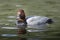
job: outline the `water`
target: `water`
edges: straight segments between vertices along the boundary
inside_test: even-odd
[[[60,38],[39,38],[35,37],[31,38],[32,37],[27,38],[19,37],[7,37],[9,38],[5,37],[1,37],[0,40],[60,40]]]
[[[26,26],[29,28],[26,28],[27,32],[26,34],[20,34],[22,35],[18,34],[18,30],[20,30],[20,29],[14,26],[14,27],[9,26],[1,27],[0,28],[0,40],[59,40],[60,38],[60,36],[58,35],[60,35],[58,31],[54,31],[47,27],[41,27],[34,25],[36,26]],[[9,16],[6,18],[15,18],[15,16]],[[9,22],[16,22],[14,21],[10,19],[11,20],[6,20]],[[5,20],[4,19],[4,21],[5,21]],[[7,24],[6,23],[6,25],[7,25]],[[32,27],[33,27],[33,28],[32,29]],[[57,33],[58,33],[58,34],[57,35]]]
[[[18,34],[18,31],[16,30],[21,30],[19,28],[15,27],[1,27],[2,33],[1,31],[0,38],[2,40],[59,40],[60,38],[59,36],[55,36],[49,35],[45,32],[49,30],[41,29],[33,29],[33,32],[32,29],[28,29],[27,27],[26,31],[27,29],[27,33],[25,34],[20,34],[22,35]],[[29,30],[31,31],[28,31]],[[37,31],[36,32],[36,30],[37,30]]]
[[[12,37],[14,38],[1,38],[1,40],[45,40],[41,38],[27,38],[15,37],[16,38]]]
[[[16,18],[16,16],[9,16],[6,18]]]

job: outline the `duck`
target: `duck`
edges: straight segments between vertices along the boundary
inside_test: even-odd
[[[54,21],[50,18],[43,16],[26,16],[24,10],[23,9],[19,9],[17,13],[17,25],[39,25],[48,24],[52,24],[53,22]]]
[[[26,29],[25,28],[32,28],[32,29],[27,30],[28,32],[39,32],[39,31],[45,31],[47,29],[48,24],[52,24],[53,23],[53,20],[50,18],[49,17],[45,17],[45,16],[26,16],[26,15],[23,9],[20,9],[17,11],[17,16],[16,16],[16,24],[18,26],[18,28],[20,28],[19,34],[21,30],[24,29],[26,31]],[[33,29],[40,29],[40,30],[33,30]],[[42,30],[41,30],[42,29]]]

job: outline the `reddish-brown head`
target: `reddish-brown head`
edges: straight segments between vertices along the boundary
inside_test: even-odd
[[[17,14],[17,16],[18,14],[21,19],[25,19],[25,13],[23,9],[19,9]]]

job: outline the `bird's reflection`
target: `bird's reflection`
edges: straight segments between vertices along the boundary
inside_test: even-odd
[[[28,32],[39,32],[44,31],[48,31],[48,27],[47,26],[39,25],[32,25],[28,26],[24,25],[26,26],[18,26],[18,28],[19,28],[17,33],[20,34],[26,34]],[[26,30],[26,28],[27,28],[27,29]]]
[[[27,38],[20,38],[17,40],[27,40]]]
[[[26,27],[30,29],[26,30],[29,32],[37,32],[48,31],[48,27],[45,25],[31,25]]]
[[[27,32],[26,27],[28,26],[24,25],[20,25],[22,26],[16,26],[19,28],[17,32],[19,34],[26,34]]]
[[[41,38],[37,38],[33,37],[35,38],[19,38],[19,40],[44,40]]]

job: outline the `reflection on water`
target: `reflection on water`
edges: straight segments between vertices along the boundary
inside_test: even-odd
[[[26,40],[43,40],[40,38],[29,38]]]
[[[16,16],[9,16],[6,18],[16,18]]]
[[[42,32],[48,31],[48,27],[41,27],[41,26],[27,26],[27,29],[25,29],[25,26],[22,27],[21,25],[20,27],[1,27],[2,30],[1,31],[2,31],[2,34],[0,35],[0,38],[1,40],[55,40],[58,39],[60,37],[50,36],[47,34],[46,33],[41,33]],[[20,34],[24,35],[24,37],[23,36],[21,37],[21,35]],[[17,34],[15,34],[17,32]],[[25,34],[27,34],[25,35]],[[16,30],[17,30],[17,31]],[[4,34],[5,33],[5,34]],[[10,34],[11,33],[11,34]],[[14,33],[14,34],[13,34]],[[46,34],[46,35],[45,34]],[[45,36],[44,36],[45,35]]]
[[[16,34],[1,34],[2,37],[15,37],[19,35]]]
[[[44,25],[31,25],[26,27],[30,29],[26,30],[29,32],[37,32],[48,31],[48,27]]]
[[[26,38],[18,37],[12,37],[8,38],[4,37],[5,38],[1,38],[0,40],[60,40],[60,38],[39,38],[35,37],[31,38],[30,36],[30,38]]]
[[[40,38],[20,38],[22,37],[16,38],[17,37],[13,38],[3,38],[0,40],[43,40]]]
[[[27,40],[27,38],[20,38],[17,40]]]

